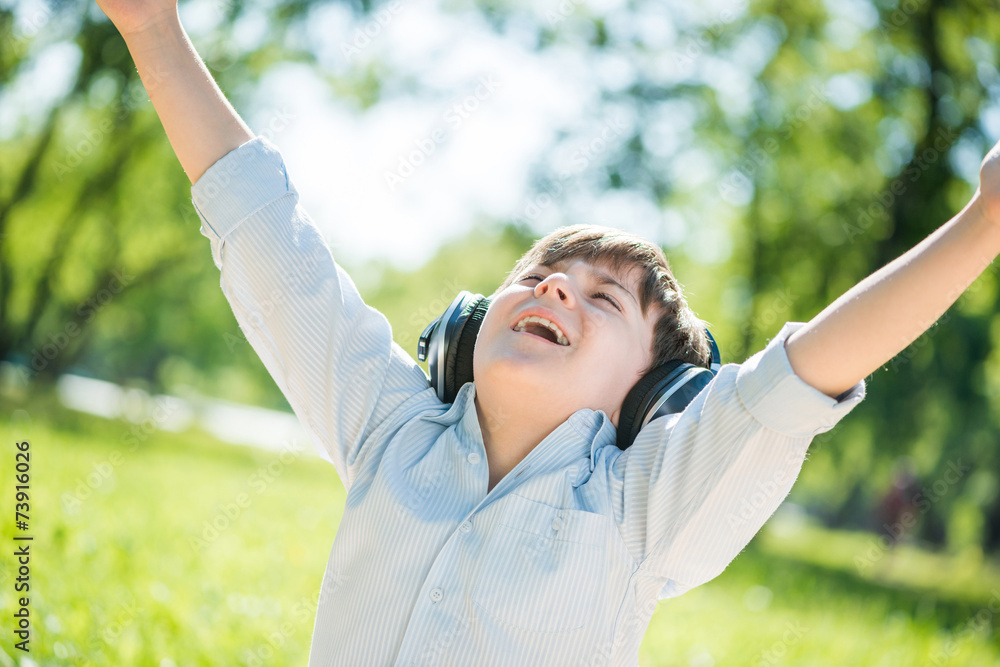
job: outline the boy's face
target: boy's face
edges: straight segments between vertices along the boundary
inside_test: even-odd
[[[582,407],[605,411],[617,428],[621,405],[630,389],[640,380],[640,372],[650,361],[654,325],[659,312],[654,306],[642,317],[636,285],[642,273],[638,267],[630,266],[624,274],[615,274],[608,263],[592,265],[582,258],[573,258],[549,267],[531,265],[515,278],[513,284],[493,298],[479,332],[473,359],[478,394],[486,399],[496,396],[501,408],[512,405],[544,406],[544,414],[564,420]],[[535,314],[557,323],[569,345],[552,342],[557,337],[530,323],[523,332],[514,328],[528,314]],[[622,288],[602,281],[601,272],[621,284]]]

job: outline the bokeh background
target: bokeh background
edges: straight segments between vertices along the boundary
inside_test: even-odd
[[[726,362],[743,362],[788,321],[806,321],[855,283],[917,243],[960,209],[975,190],[980,159],[1000,135],[1000,7],[988,0],[826,0],[688,3],[677,0],[394,0],[390,2],[180,0],[181,19],[216,80],[252,128],[279,145],[304,204],[366,300],[390,319],[397,342],[415,356],[418,335],[461,289],[490,294],[533,240],[560,224],[591,222],[633,231],[663,245],[696,313],[711,324]],[[231,314],[190,199],[190,189],[117,31],[92,1],[0,0],[0,508],[0,665],[304,665],[321,578],[344,504],[344,491],[331,465],[319,459]],[[1000,665],[1000,493],[1000,290],[992,264],[938,323],[868,380],[868,398],[831,432],[817,438],[789,499],[722,576],[682,597],[660,603],[643,641],[639,665]],[[32,635],[30,655],[13,648],[14,442],[31,441]]]

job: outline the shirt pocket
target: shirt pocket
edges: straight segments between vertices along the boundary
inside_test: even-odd
[[[558,508],[510,493],[503,500],[505,506],[495,529],[485,542],[472,594],[472,601],[493,619],[507,626],[521,630],[549,633],[570,632],[585,627],[601,603],[606,577],[605,548],[609,519],[602,515],[585,511]]]

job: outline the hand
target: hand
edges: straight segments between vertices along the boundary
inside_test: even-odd
[[[124,37],[134,34],[155,26],[162,20],[177,17],[177,0],[96,0],[98,5]]]
[[[991,222],[1000,226],[1000,141],[988,153],[981,164],[979,193],[982,203],[982,211]]]

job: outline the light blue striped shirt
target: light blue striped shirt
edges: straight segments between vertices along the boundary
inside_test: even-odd
[[[332,462],[349,493],[318,596],[309,666],[356,665],[628,666],[637,664],[639,647],[658,600],[676,596],[716,577],[735,558],[786,497],[799,472],[812,436],[830,429],[866,395],[863,381],[837,401],[808,385],[792,372],[783,342],[802,323],[787,323],[767,347],[742,364],[727,364],[682,414],[652,421],[625,452],[616,448],[614,427],[605,412],[582,408],[545,438],[489,492],[486,455],[474,403],[475,383],[464,384],[453,404],[441,404],[416,361],[394,341],[388,319],[364,302],[348,274],[335,262],[323,237],[302,207],[277,147],[259,136],[220,158],[192,187],[193,200],[221,277],[221,286],[244,333],[326,460]]]

